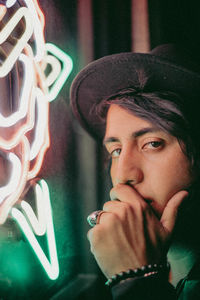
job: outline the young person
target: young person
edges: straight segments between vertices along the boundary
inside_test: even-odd
[[[200,207],[199,183],[200,169],[200,138],[199,133],[200,123],[199,112],[200,78],[198,61],[194,59],[194,55],[177,45],[160,45],[148,54],[136,53],[122,53],[105,57],[90,64],[79,73],[73,83],[71,91],[71,97],[73,112],[85,129],[95,138],[102,141],[111,159],[110,173],[113,185],[110,194],[111,200],[105,203],[102,210],[94,212],[89,216],[88,221],[93,228],[89,231],[88,236],[93,254],[102,271],[108,279],[106,283],[111,289],[114,299],[200,299],[200,237],[199,233]]]

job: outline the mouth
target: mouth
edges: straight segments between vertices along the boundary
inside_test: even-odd
[[[150,204],[154,201],[152,199],[148,198],[144,198],[144,201],[148,204]]]
[[[160,220],[162,216],[162,212],[159,210],[157,206],[153,204],[154,205],[150,205],[152,210],[154,214],[157,218],[159,220]]]
[[[153,202],[155,201],[149,198],[143,198],[146,203],[150,206],[154,214],[158,219],[159,221],[160,219],[162,214],[160,213],[156,204],[157,203]]]

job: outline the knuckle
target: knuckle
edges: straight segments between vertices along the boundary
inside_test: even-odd
[[[107,223],[108,227],[109,225],[112,226],[112,224],[115,224],[117,220],[116,215],[112,213],[111,215],[110,213],[109,219]]]
[[[129,210],[133,207],[129,202],[122,202],[122,209]]]
[[[116,210],[122,202],[115,200],[111,200],[106,202],[105,202],[103,206],[103,211],[105,211],[110,212],[114,210],[112,209]]]
[[[143,209],[142,204],[138,201],[137,200],[134,204],[134,210],[137,214],[141,215],[143,213]]]
[[[125,205],[122,206],[120,210],[120,217],[122,221],[125,221],[126,220],[128,215],[130,211],[129,206],[125,204]]]
[[[105,202],[103,206],[103,210],[107,211],[108,210],[109,210],[112,203],[111,201],[106,201],[108,202]]]
[[[101,227],[99,226],[95,226],[95,227],[89,230],[88,235],[88,239],[92,248],[97,246],[100,242],[101,241],[103,236]]]
[[[104,219],[103,220],[99,227],[100,229],[100,226],[101,226],[103,238],[106,236],[104,235],[109,235],[113,233],[113,230],[115,230],[116,226],[119,221],[120,217],[119,219],[119,213],[115,211],[115,212],[110,213],[109,211],[109,213],[105,213],[104,215]]]
[[[98,227],[99,227],[99,230],[103,230],[101,231],[105,232],[109,231],[109,227],[111,227],[114,222],[115,224],[116,220],[116,213],[114,212],[105,212],[105,214],[102,214],[102,219],[101,217],[100,223]]]

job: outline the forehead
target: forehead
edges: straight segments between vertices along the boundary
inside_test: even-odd
[[[152,127],[156,128],[157,127],[150,122],[138,117],[131,112],[130,112],[116,104],[113,104],[109,107],[106,119],[106,125],[105,136],[112,134],[117,135],[115,134],[124,133],[124,134],[128,131],[136,131],[142,129],[140,128],[145,128]]]

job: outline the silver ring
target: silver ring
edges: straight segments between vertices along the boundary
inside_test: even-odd
[[[98,221],[99,217],[102,213],[103,212],[105,211],[102,210],[98,210],[93,212],[87,217],[87,221],[91,227],[94,227],[97,223],[98,225]]]

